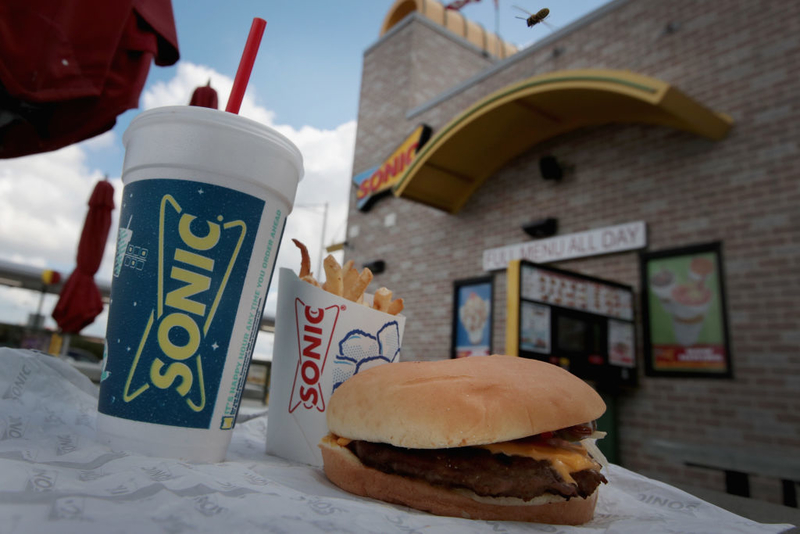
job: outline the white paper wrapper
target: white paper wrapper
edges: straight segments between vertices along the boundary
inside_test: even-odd
[[[659,533],[682,534],[709,533],[777,533],[790,529],[790,525],[763,525],[733,514],[682,491],[612,464],[605,472],[610,484],[602,486],[594,519],[581,528],[512,522],[487,522],[437,516],[348,494],[328,482],[320,469],[263,454],[267,417],[262,414],[244,421],[241,411],[224,464],[199,464],[114,451],[96,441],[94,429],[97,406],[97,387],[64,361],[35,352],[0,348],[0,533],[74,534],[207,533],[292,533],[407,534],[417,532],[475,534],[488,532],[582,534]]]
[[[403,315],[390,315],[336,296],[300,280],[291,269],[281,269],[279,273],[279,285],[269,403],[270,416],[266,442],[268,453],[311,465],[322,466],[322,457],[317,443],[327,434],[326,409],[330,396],[338,386],[353,375],[370,367],[398,361],[405,322]]]

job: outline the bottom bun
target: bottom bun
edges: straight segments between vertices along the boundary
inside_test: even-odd
[[[439,515],[482,520],[506,520],[571,525],[584,524],[592,519],[597,498],[597,491],[587,498],[575,498],[542,504],[516,504],[520,500],[514,499],[515,504],[507,504],[513,499],[495,499],[475,496],[476,500],[468,496],[472,492],[454,490],[432,485],[422,480],[382,472],[366,466],[348,449],[339,445],[328,435],[320,444],[324,465],[324,472],[331,482],[351,493],[409,507]]]

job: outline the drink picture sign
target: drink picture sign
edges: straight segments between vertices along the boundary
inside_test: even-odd
[[[721,243],[712,244],[642,254],[642,285],[646,373],[651,376],[675,376],[732,377],[730,361],[722,268]]]
[[[472,356],[487,356],[491,354],[492,336],[492,308],[493,286],[492,276],[478,278],[454,282],[454,300],[452,342],[451,357],[457,358]]]
[[[632,323],[619,321],[613,319],[609,319],[608,324],[608,358],[610,363],[614,365],[632,368],[636,366],[634,326]]]
[[[522,302],[520,316],[520,349],[522,350],[544,354],[550,354],[551,350],[551,320],[550,307],[532,302]]]

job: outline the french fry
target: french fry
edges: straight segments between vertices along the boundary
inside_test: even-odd
[[[370,269],[364,268],[353,285],[348,290],[343,296],[345,298],[354,302],[358,302],[359,298],[363,297],[363,293],[365,292],[367,287],[374,277]]]
[[[301,280],[306,282],[316,287],[321,288],[323,287],[318,283],[318,281],[312,276],[314,275],[309,274],[304,277],[300,278]]]
[[[301,266],[299,274],[299,279],[304,279],[306,277],[311,275],[310,268],[310,257],[308,251],[306,247],[303,243],[296,239],[292,239],[295,245],[300,249],[301,255]]]
[[[337,261],[332,255],[328,255],[323,261],[323,265],[326,275],[326,281],[323,285],[323,289],[335,295],[339,296],[343,296],[343,281],[342,268]]]
[[[386,312],[392,315],[396,315],[400,313],[404,308],[404,302],[403,298],[398,298],[390,303]]]
[[[342,269],[343,275],[343,294],[347,292],[349,288],[353,287],[356,282],[358,278],[359,273],[354,267],[354,260],[350,259],[344,265]]]
[[[369,306],[365,301],[364,296],[367,288],[373,279],[373,274],[370,269],[365,268],[359,273],[354,266],[354,260],[348,260],[342,267],[332,255],[328,255],[323,262],[326,278],[324,283],[320,284],[310,270],[310,257],[306,246],[297,239],[291,239],[301,251],[301,266],[299,276],[301,280],[335,295],[340,296],[358,304]],[[372,309],[390,314],[396,315],[404,309],[404,302],[402,298],[392,300],[393,292],[385,287],[380,287],[375,293],[372,300]]]
[[[392,291],[384,287],[380,287],[375,293],[373,297],[373,308],[379,311],[387,312],[388,308],[390,304],[392,295]]]

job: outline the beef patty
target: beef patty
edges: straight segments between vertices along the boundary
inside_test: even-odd
[[[395,474],[424,480],[431,484],[449,487],[466,488],[481,496],[500,497],[513,497],[529,500],[547,493],[562,496],[568,499],[576,496],[587,497],[593,493],[599,484],[608,482],[598,470],[586,469],[570,474],[576,483],[566,483],[547,460],[537,460],[527,457],[493,454],[486,449],[470,447],[443,449],[407,449],[385,444],[357,440],[349,443],[348,448],[367,466],[389,474]]]

